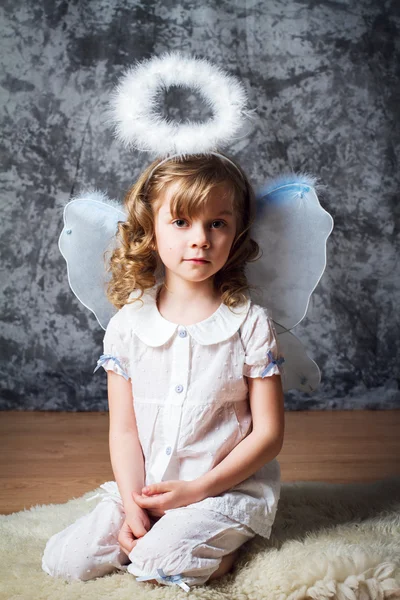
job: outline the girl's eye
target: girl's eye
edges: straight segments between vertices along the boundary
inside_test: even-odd
[[[185,223],[187,222],[183,219],[178,219],[174,221],[173,220],[173,224],[176,224],[178,228],[182,228],[180,225],[180,223]],[[221,225],[215,228],[217,228],[217,229],[221,228],[226,224],[221,220],[217,220],[212,222],[214,223],[213,224],[218,223]]]
[[[213,224],[216,223],[220,223],[221,225],[221,227],[217,227],[218,229],[223,227],[225,224],[224,222],[220,220],[217,220],[213,222]]]

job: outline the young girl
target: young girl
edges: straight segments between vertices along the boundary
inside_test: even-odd
[[[119,225],[119,244],[110,259],[109,298],[119,310],[109,322],[104,339],[104,353],[97,362],[107,370],[110,423],[110,453],[115,482],[103,483],[104,496],[94,510],[48,540],[41,565],[48,574],[71,580],[87,580],[119,570],[131,573],[141,580],[179,586],[186,590],[229,572],[242,545],[257,534],[269,539],[280,495],[280,469],[276,458],[282,447],[284,432],[284,405],[277,338],[266,309],[251,302],[244,267],[259,254],[258,244],[250,238],[250,227],[255,217],[254,193],[243,170],[224,155],[212,153],[153,161],[125,197],[128,219]]]

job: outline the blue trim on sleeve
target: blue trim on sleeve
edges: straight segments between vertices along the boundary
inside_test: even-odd
[[[117,365],[121,372],[122,373],[117,373],[123,376],[126,380],[129,380],[129,376],[127,375],[120,362],[118,358],[111,355],[101,355],[98,361],[97,360],[97,365],[93,372],[94,373],[95,372],[109,360],[113,360],[116,365]]]
[[[285,361],[286,360],[282,357],[278,357],[275,361],[272,354],[270,350],[267,354],[268,358],[269,358],[270,362],[264,370],[262,371],[261,376],[262,378],[266,376],[269,372],[275,365],[279,368]]]

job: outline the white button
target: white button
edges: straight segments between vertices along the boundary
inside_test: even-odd
[[[179,335],[182,339],[183,338],[187,336],[187,331],[184,329],[180,329],[179,331]]]
[[[175,388],[175,390],[177,393],[181,393],[183,390],[183,386],[179,384],[179,386],[178,384]]]
[[[169,445],[166,449],[166,454],[169,455],[171,454],[172,449]]]

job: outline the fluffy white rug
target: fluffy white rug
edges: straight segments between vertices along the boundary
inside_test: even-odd
[[[258,536],[242,547],[240,557],[233,571],[223,578],[200,587],[193,587],[188,594],[176,586],[160,586],[137,582],[129,573],[118,573],[86,582],[67,583],[49,576],[41,568],[41,557],[47,539],[93,508],[94,504],[85,502],[95,491],[61,505],[42,505],[10,515],[0,515],[0,600],[101,600],[157,600],[197,598],[213,600],[298,600],[306,599],[323,600],[378,600],[400,598],[400,477],[367,484],[283,483],[278,513],[270,540],[264,540]]]

